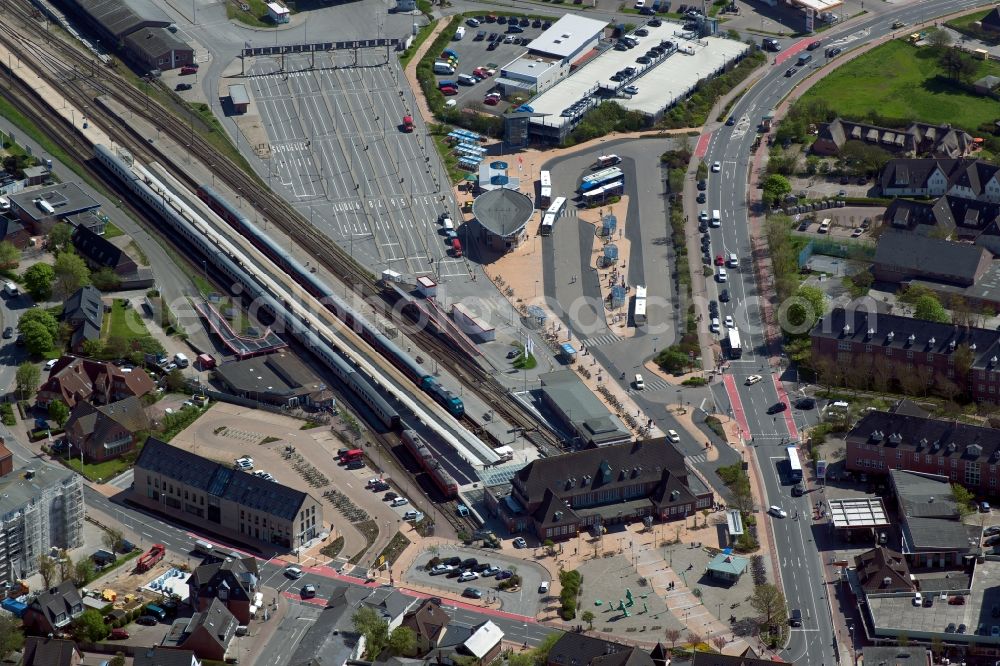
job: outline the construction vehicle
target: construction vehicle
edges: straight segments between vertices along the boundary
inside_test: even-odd
[[[146,572],[156,565],[165,556],[165,546],[162,544],[154,544],[146,553],[141,556],[137,562],[136,568],[136,572]]]

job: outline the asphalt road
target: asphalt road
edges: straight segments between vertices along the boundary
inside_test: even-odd
[[[731,365],[734,382],[728,393],[737,417],[742,412],[763,477],[767,504],[778,504],[790,514],[786,519],[768,519],[772,524],[788,607],[800,609],[805,617],[802,629],[794,629],[783,656],[800,664],[836,663],[837,650],[821,560],[813,540],[810,505],[816,500],[808,493],[802,498],[791,498],[789,487],[781,485],[775,464],[783,457],[782,444],[796,437],[798,426],[813,416],[790,410],[773,416],[765,413],[769,406],[788,399],[783,396],[784,387],[761,369],[766,368],[762,318],[758,298],[761,292],[750,269],[751,250],[748,225],[747,188],[752,146],[761,117],[772,110],[804,75],[802,70],[788,78],[785,71],[813,38],[805,38],[796,42],[785,42],[777,64],[736,103],[730,113],[738,120],[734,126],[720,126],[711,136],[704,158],[705,163],[721,162],[721,173],[709,173],[707,203],[698,208],[722,210],[722,227],[710,230],[713,254],[735,252],[740,256],[742,269],[731,272],[726,285],[710,281],[708,293],[717,295],[719,288],[729,288],[733,301],[721,305],[721,315],[733,314],[744,341],[744,357]],[[979,4],[969,0],[946,2],[918,2],[899,7],[874,7],[876,13],[823,33],[823,49],[814,51],[812,67],[825,65],[824,49],[838,45],[846,51],[894,32],[890,24],[899,19],[909,26]],[[752,386],[744,386],[745,378],[751,374],[764,374],[764,380]]]

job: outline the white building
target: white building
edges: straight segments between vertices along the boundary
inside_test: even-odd
[[[84,501],[81,477],[69,469],[38,461],[29,468],[15,470],[0,480],[0,583],[21,579],[37,572],[39,556],[50,552],[51,548],[69,549],[83,546]]]
[[[268,16],[272,23],[277,24],[282,24],[290,22],[290,13],[287,8],[275,2],[267,2]]]
[[[606,22],[570,14],[566,14],[538,37],[528,44],[529,53],[562,61],[568,65],[595,48],[606,26]]]
[[[570,70],[569,64],[565,61],[532,54],[526,54],[517,58],[500,69],[500,75],[495,83],[502,87],[505,95],[524,93],[531,95],[537,94],[553,86],[569,74]]]

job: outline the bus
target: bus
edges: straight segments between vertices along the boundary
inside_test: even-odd
[[[647,290],[645,286],[636,286],[634,309],[633,315],[634,325],[639,326],[645,324],[646,320]]]
[[[552,191],[550,171],[544,170],[540,172],[539,187],[539,208],[544,207],[548,207],[551,203],[551,195]]]
[[[343,452],[339,457],[340,464],[345,464],[362,459],[364,452],[360,449],[353,449]]]
[[[623,179],[624,175],[621,169],[617,167],[612,167],[594,173],[583,178],[579,189],[582,192],[586,192],[614,181]]]
[[[545,236],[551,235],[556,218],[554,214],[550,213],[546,213],[543,217],[540,228],[540,235]]]
[[[616,165],[621,163],[622,159],[618,156],[614,154],[610,154],[608,155],[602,155],[598,157],[595,169],[596,168],[604,168]]]
[[[732,359],[737,359],[742,357],[742,345],[738,329],[734,328],[730,328],[728,333],[729,351],[729,357]]]
[[[566,197],[557,197],[548,208],[546,212],[547,214],[551,214],[557,217],[562,213],[566,205],[567,201]]]
[[[623,181],[616,181],[583,193],[582,197],[585,205],[591,206],[605,202],[610,197],[621,195],[623,192]]]
[[[789,471],[789,478],[792,483],[798,483],[802,481],[802,476],[803,476],[801,463],[795,446],[790,446],[786,448],[786,458]]]

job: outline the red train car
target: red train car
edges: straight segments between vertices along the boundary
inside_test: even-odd
[[[458,486],[455,480],[442,466],[420,435],[413,430],[407,429],[401,433],[401,437],[407,448],[445,497],[449,499],[456,497],[458,493]]]

